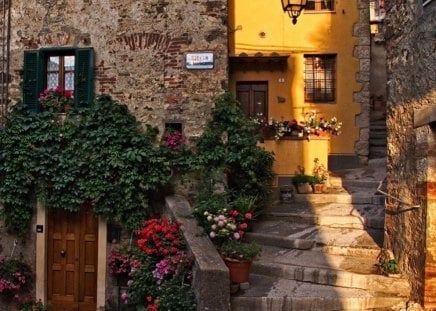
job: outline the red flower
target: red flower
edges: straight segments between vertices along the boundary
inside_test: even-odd
[[[249,220],[252,219],[252,213],[246,213],[244,216],[245,218]]]
[[[180,229],[180,224],[178,223],[171,222],[167,219],[163,218],[164,219],[151,219],[144,222],[144,228],[138,231],[138,240],[137,244],[139,249],[145,252],[146,254],[160,257],[165,256],[171,253],[172,254],[177,253],[178,248],[182,246],[180,242],[183,238]],[[172,243],[177,240],[178,242]]]
[[[239,228],[242,230],[246,230],[248,227],[247,223],[243,223],[239,225]]]

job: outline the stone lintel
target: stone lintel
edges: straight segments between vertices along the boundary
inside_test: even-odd
[[[414,128],[416,128],[427,125],[434,125],[436,122],[436,106],[429,106],[431,107],[426,107],[414,110]]]

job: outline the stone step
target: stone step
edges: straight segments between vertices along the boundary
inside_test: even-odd
[[[384,229],[384,217],[385,209],[383,205],[356,205],[336,203],[316,204],[291,203],[289,204],[281,204],[274,207],[266,209],[261,216],[261,220],[285,220],[289,222],[293,222],[340,228],[351,228],[358,229],[373,228]]]
[[[371,159],[378,158],[385,158],[387,155],[387,148],[385,147],[371,147],[369,156]]]
[[[245,290],[241,290],[231,298],[231,311],[284,311],[331,310],[398,310],[405,307],[407,302],[407,298],[403,297],[376,295],[364,290],[358,289],[343,288],[324,285],[313,284],[268,276],[252,274],[250,277],[250,282],[251,286]]]
[[[383,230],[379,229],[373,229],[369,228],[365,230],[322,226],[300,223],[291,223],[285,220],[262,220],[253,224],[253,232],[246,232],[246,239],[257,242],[260,244],[293,249],[313,249],[315,246],[324,247],[328,246],[345,247],[377,250],[382,246],[383,236]]]
[[[372,195],[368,193],[368,189],[364,189],[361,191],[357,191],[350,193],[346,191],[339,193],[308,194],[294,194],[294,202],[315,204],[320,203],[336,203],[359,204],[384,204],[385,197],[381,195],[376,195],[374,190]]]
[[[379,274],[379,270],[376,265],[377,263],[377,258],[370,258],[342,256],[327,254],[317,250],[304,251],[298,250],[285,250],[273,247],[262,246],[262,255],[252,263],[252,272],[256,274],[281,278],[316,284],[347,288],[363,289],[378,294],[391,294],[401,296],[407,296],[410,290],[407,281],[400,277],[390,277]]]
[[[387,140],[385,138],[381,138],[377,139],[371,138],[369,141],[370,148],[374,146],[375,147],[380,147],[385,146],[385,148],[387,144]]]
[[[379,130],[377,131],[370,131],[369,135],[369,139],[387,139],[387,135],[386,131]]]

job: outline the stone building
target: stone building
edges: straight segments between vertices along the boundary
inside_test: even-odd
[[[418,0],[412,1],[394,0],[386,2],[386,38],[388,77],[387,125],[388,131],[388,156],[387,160],[388,192],[391,196],[387,199],[385,227],[385,247],[392,249],[396,258],[400,260],[401,269],[406,273],[412,287],[410,299],[418,301],[428,309],[436,308],[436,257],[435,239],[436,229],[435,222],[436,194],[435,190],[436,176],[436,145],[435,135],[436,113],[436,55],[435,50],[436,2],[430,0],[424,1]]]
[[[23,82],[23,99],[37,110],[37,95],[51,84],[47,65],[65,63],[51,72],[65,78],[74,66],[79,75],[61,80],[62,86],[77,85],[76,105],[86,105],[94,94],[106,93],[126,104],[139,121],[164,129],[166,124],[178,124],[187,136],[199,136],[207,120],[215,98],[228,89],[237,93],[238,82],[258,82],[270,81],[267,98],[271,106],[268,113],[276,118],[295,117],[313,109],[330,116],[336,115],[343,121],[346,134],[332,142],[330,160],[332,165],[356,166],[366,162],[369,155],[370,99],[370,60],[369,5],[367,0],[328,1],[327,10],[316,7],[302,15],[296,25],[282,12],[278,1],[274,7],[263,1],[250,1],[250,13],[237,1],[217,0],[213,1],[115,0],[96,1],[88,0],[66,1],[17,0],[2,2],[2,29],[11,36],[3,36],[2,89],[1,110],[21,97],[21,82]],[[435,251],[432,238],[436,231],[431,225],[436,214],[429,209],[435,206],[435,153],[434,123],[435,119],[434,58],[434,23],[435,1],[413,1],[394,0],[386,2],[387,19],[386,30],[389,75],[388,114],[389,139],[388,160],[388,193],[420,207],[409,210],[393,199],[388,201],[389,214],[386,219],[386,245],[399,259],[413,286],[413,299],[426,303],[430,308],[436,299],[436,290],[431,280],[436,271],[433,255]],[[64,220],[61,214],[49,218],[43,206],[38,206],[34,224],[41,226],[42,232],[33,232],[25,244],[19,243],[15,250],[35,258],[36,280],[36,298],[45,301],[52,299],[46,285],[51,282],[47,268],[50,240],[47,227]],[[304,103],[304,59],[322,55],[328,60],[338,58],[337,81],[336,103]],[[103,218],[94,225],[98,238],[95,247],[98,264],[93,292],[89,299],[91,309],[103,308],[108,298],[106,264],[108,245],[106,240],[107,226]],[[6,254],[13,246],[14,238],[1,227],[1,249]],[[271,63],[275,69],[267,68]]]
[[[166,124],[177,124],[187,136],[197,136],[206,123],[215,99],[227,89],[228,74],[227,31],[227,1],[167,1],[159,0],[139,1],[135,0],[119,1],[61,1],[20,0],[16,1],[2,1],[2,34],[11,34],[3,36],[3,72],[9,71],[8,79],[2,81],[8,94],[2,97],[2,110],[22,96],[20,83],[23,83],[23,100],[34,110],[39,110],[38,97],[42,89],[58,86],[74,91],[75,105],[88,105],[93,94],[108,94],[127,106],[141,123],[156,126],[162,131]],[[63,307],[78,302],[83,307],[94,310],[104,307],[108,298],[106,274],[107,243],[105,219],[96,220],[87,213],[80,214],[95,232],[90,233],[96,238],[92,247],[96,252],[91,258],[97,259],[98,264],[86,272],[91,283],[87,282],[86,292],[77,293],[78,283],[85,275],[71,279],[54,277],[55,272],[47,271],[54,245],[50,229],[66,222],[66,217],[54,213],[48,216],[43,206],[38,206],[34,223],[41,229],[36,233],[34,227],[27,243],[20,243],[16,248],[16,254],[22,253],[29,258],[36,258],[34,265],[36,272],[36,297],[44,302],[57,300]],[[2,246],[5,254],[9,253],[14,239],[2,228]],[[56,290],[56,300],[52,296]]]

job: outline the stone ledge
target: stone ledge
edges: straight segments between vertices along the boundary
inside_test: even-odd
[[[414,110],[414,128],[416,128],[427,125],[436,123],[436,106],[429,106],[431,107],[426,107]]]
[[[188,245],[188,247],[195,257],[193,284],[197,302],[197,310],[206,311],[230,311],[230,284],[228,270],[209,238],[197,224],[196,220],[192,215],[190,205],[184,197],[179,195],[174,195],[165,197],[164,214],[181,223],[183,233]]]

